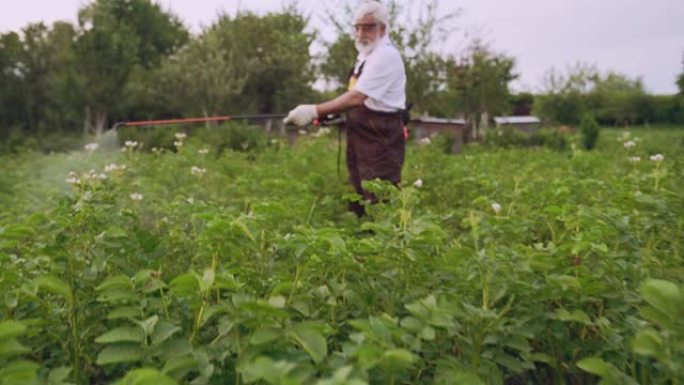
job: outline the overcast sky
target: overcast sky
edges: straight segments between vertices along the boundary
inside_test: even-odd
[[[684,56],[684,0],[550,0],[442,0],[444,12],[460,7],[465,14],[455,22],[452,40],[444,48],[445,52],[454,51],[463,43],[463,31],[474,31],[495,49],[513,56],[518,60],[518,71],[522,76],[514,88],[536,91],[543,74],[551,68],[564,69],[569,65],[578,61],[593,63],[603,70],[611,69],[634,77],[641,76],[648,90],[657,93],[672,93],[676,91],[675,76],[682,71]],[[17,30],[29,22],[44,21],[50,23],[57,20],[75,21],[78,8],[88,1],[82,0],[0,0],[3,4],[0,13],[0,31]],[[263,12],[282,9],[284,0],[158,0],[166,9],[170,9],[195,31],[212,22],[220,11],[233,12],[239,8]],[[324,8],[319,0],[299,0],[300,8],[312,17],[313,26],[326,31],[323,21]]]

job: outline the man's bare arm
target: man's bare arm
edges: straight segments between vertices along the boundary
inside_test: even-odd
[[[318,116],[324,116],[330,114],[335,114],[343,112],[352,108],[360,106],[369,97],[364,94],[356,90],[352,90],[344,93],[336,98],[318,105],[316,105]]]

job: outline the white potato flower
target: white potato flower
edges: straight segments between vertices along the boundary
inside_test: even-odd
[[[422,179],[418,179],[414,182],[413,186],[418,187],[416,188],[421,188],[423,185],[423,181]]]
[[[84,146],[85,150],[89,152],[92,152],[98,149],[99,148],[99,144],[97,143],[89,143]]]
[[[126,166],[124,165],[120,165],[113,163],[110,164],[105,166],[105,172],[111,172],[122,171],[126,169]]]
[[[143,195],[139,193],[133,193],[131,194],[130,195],[130,199],[137,202],[143,200]]]
[[[660,162],[664,160],[664,156],[661,154],[655,154],[650,157],[650,160],[657,162]]]
[[[491,204],[491,206],[494,212],[498,215],[501,211],[502,207],[499,203],[495,202]]]
[[[78,174],[77,173],[72,171],[71,173],[70,171],[66,180],[67,183],[73,185],[80,185],[81,183],[81,179],[80,179]]]
[[[194,175],[201,176],[205,174],[207,170],[202,168],[196,167],[198,166],[193,166],[191,169],[191,174]]]

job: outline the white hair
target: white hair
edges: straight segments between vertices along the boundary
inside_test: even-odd
[[[387,29],[389,29],[389,13],[385,5],[377,1],[373,0],[363,0],[356,10],[355,15],[355,20],[358,20],[369,14],[373,16],[376,22],[380,23],[386,26]]]

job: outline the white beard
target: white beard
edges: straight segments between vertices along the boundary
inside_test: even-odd
[[[373,42],[368,44],[364,44],[357,40],[355,40],[355,46],[358,52],[364,55],[366,55],[370,54],[377,45],[379,40],[380,39],[377,39]]]

